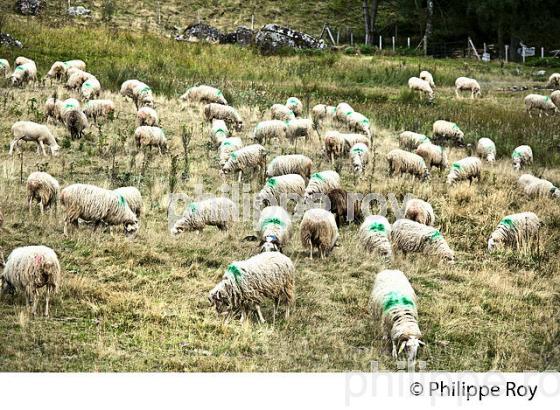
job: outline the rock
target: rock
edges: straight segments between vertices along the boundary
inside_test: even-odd
[[[272,54],[285,47],[303,49],[325,49],[325,43],[307,34],[296,31],[289,28],[280,26],[275,24],[267,24],[256,34],[256,44],[262,54]]]
[[[248,28],[243,26],[238,26],[235,31],[224,35],[220,42],[226,44],[238,44],[244,46],[253,44],[254,40],[254,31]]]
[[[15,3],[15,8],[16,12],[25,15],[37,15],[42,9],[43,5],[41,0],[17,0]]]
[[[73,16],[86,16],[91,14],[91,10],[86,8],[82,6],[72,6],[68,8],[68,15]]]
[[[178,35],[174,38],[178,41],[184,41],[193,42],[204,41],[214,43],[220,42],[220,41],[224,36],[219,30],[205,23],[197,23],[189,26],[185,29],[181,35]]]
[[[8,47],[22,48],[23,44],[9,34],[5,33],[0,33],[0,45]]]

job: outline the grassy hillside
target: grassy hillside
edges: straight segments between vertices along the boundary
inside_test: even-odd
[[[6,254],[16,246],[40,242],[56,249],[64,269],[64,285],[52,303],[52,319],[28,317],[22,298],[6,298],[0,302],[0,370],[98,371],[322,371],[369,370],[371,360],[379,360],[383,368],[397,368],[381,338],[380,325],[367,314],[367,302],[375,273],[386,267],[382,261],[364,254],[356,240],[356,226],[343,227],[339,246],[327,261],[309,259],[300,244],[297,226],[287,253],[297,265],[296,305],[289,320],[267,325],[223,323],[208,306],[206,296],[230,262],[254,255],[256,244],[239,240],[252,232],[252,221],[241,222],[226,234],[209,227],[200,235],[188,234],[173,239],[168,232],[166,212],[172,157],[179,157],[178,175],[183,171],[181,137],[184,128],[191,134],[189,180],[179,178],[176,191],[193,194],[196,185],[202,183],[206,192],[217,194],[222,186],[215,151],[210,146],[199,106],[181,106],[176,97],[192,84],[207,83],[221,87],[229,101],[240,110],[247,126],[241,136],[247,145],[255,123],[268,116],[267,107],[292,95],[300,96],[308,107],[320,102],[333,104],[345,100],[372,119],[375,133],[374,161],[363,180],[354,179],[347,159],[336,164],[348,191],[394,193],[399,202],[409,192],[433,203],[439,227],[456,253],[457,263],[450,266],[425,257],[398,255],[392,267],[405,271],[419,296],[420,325],[428,345],[420,355],[429,370],[497,370],[512,371],[558,369],[560,362],[558,346],[558,303],[560,260],[560,207],[550,199],[530,200],[520,195],[515,186],[518,174],[511,170],[509,155],[514,147],[526,142],[533,146],[536,162],[528,171],[546,177],[560,186],[559,117],[529,119],[523,111],[523,93],[501,93],[498,88],[514,85],[538,85],[527,70],[465,62],[396,57],[356,57],[331,54],[261,57],[248,48],[180,44],[150,35],[71,27],[55,30],[33,23],[23,26],[8,22],[8,29],[27,43],[24,51],[0,49],[0,57],[11,60],[20,53],[36,59],[42,76],[55,59],[83,58],[105,87],[104,96],[116,101],[118,114],[113,122],[92,129],[85,140],[70,142],[63,127],[52,126],[64,150],[59,158],[41,158],[28,145],[22,161],[7,156],[11,124],[20,119],[43,121],[43,101],[57,89],[60,97],[68,97],[67,91],[47,83],[21,90],[2,86],[0,93],[0,164],[0,205],[6,220],[0,243]],[[145,208],[138,237],[125,241],[119,232],[95,232],[84,226],[67,238],[62,235],[62,209],[40,217],[36,208],[30,216],[25,205],[25,185],[19,182],[34,170],[47,170],[64,185],[80,182],[104,186],[135,185],[143,192]],[[401,129],[429,132],[434,119],[456,120],[470,142],[484,135],[497,141],[499,161],[492,166],[486,164],[481,182],[447,189],[444,173],[435,172],[429,183],[388,176],[385,154],[397,145],[396,136]],[[172,143],[169,155],[141,154],[131,144],[136,121],[133,104],[114,94],[122,80],[135,77],[154,87],[161,124]],[[504,215],[527,210],[537,212],[545,222],[538,251],[528,255],[505,252],[491,256],[486,253],[486,239]],[[405,88],[407,78],[425,68],[432,71],[438,84],[436,104],[421,102]],[[478,100],[455,100],[452,85],[458,75],[473,75],[481,80],[485,98]],[[296,149],[314,159],[314,170],[331,168],[322,157],[318,137]],[[270,157],[295,150],[287,141],[267,145]],[[260,189],[260,182],[246,178],[245,183],[253,194]],[[451,161],[466,156],[465,150],[452,149]],[[264,316],[271,318],[271,306],[264,307]],[[394,210],[389,206],[389,217],[392,222]]]

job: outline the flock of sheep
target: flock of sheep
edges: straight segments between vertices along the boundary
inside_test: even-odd
[[[274,320],[279,306],[284,305],[286,319],[294,299],[295,265],[283,252],[291,238],[295,217],[301,210],[300,239],[312,259],[315,249],[323,259],[329,255],[337,243],[340,224],[352,222],[360,223],[357,235],[364,250],[391,262],[395,251],[433,256],[453,264],[455,254],[436,226],[437,218],[430,203],[417,198],[409,200],[405,205],[404,217],[391,223],[382,215],[365,215],[359,204],[350,204],[338,172],[329,169],[313,172],[313,160],[302,154],[280,155],[267,162],[267,142],[289,140],[296,148],[298,139],[306,141],[318,135],[322,138],[325,159],[332,164],[338,159],[347,160],[356,177],[362,177],[372,154],[370,148],[374,140],[369,119],[344,102],[334,106],[319,104],[311,108],[311,118],[303,118],[304,106],[295,96],[270,108],[271,119],[259,122],[253,130],[252,144],[248,145],[233,135],[246,127],[237,109],[229,105],[221,91],[211,86],[201,85],[187,90],[179,99],[194,104],[204,104],[203,113],[210,130],[209,139],[217,150],[221,176],[251,174],[267,178],[255,199],[261,209],[256,232],[261,252],[248,259],[232,262],[226,269],[222,279],[209,293],[209,300],[219,313],[240,316],[243,321],[255,313],[260,321],[265,322],[260,307],[268,299],[274,300]],[[142,212],[142,196],[136,187],[126,187],[110,190],[87,184],[72,184],[61,190],[56,178],[44,172],[33,172],[27,179],[28,205],[30,209],[36,201],[42,213],[60,201],[64,211],[64,234],[70,235],[69,226],[77,228],[80,222],[99,225],[121,226],[127,236],[137,233]],[[448,171],[447,182],[450,186],[460,181],[480,180],[482,169],[496,161],[496,147],[492,140],[482,137],[474,147],[466,147],[472,154],[449,165],[446,151],[451,147],[465,148],[463,131],[453,122],[439,120],[434,123],[432,137],[409,131],[402,132],[398,139],[400,148],[391,150],[386,156],[389,172],[393,175],[409,174],[422,181],[429,181],[432,167]],[[47,120],[62,123],[72,138],[80,138],[91,122],[112,119],[115,109],[114,101],[98,99],[101,89],[100,83],[81,60],[54,63],[46,76],[54,80],[66,81],[66,87],[78,97],[60,100],[53,96],[44,103]],[[409,361],[415,361],[418,348],[422,345],[415,292],[404,273],[398,270],[385,270],[377,274],[370,299],[371,312],[382,318],[387,335],[392,341],[394,358],[404,351]],[[48,315],[49,295],[61,286],[61,268],[56,253],[46,246],[26,246],[12,250],[1,276],[2,291],[23,291],[35,315],[39,289],[46,288],[45,315]],[[121,85],[120,95],[134,102],[137,112],[138,127],[134,133],[134,141],[139,148],[157,148],[162,155],[168,148],[168,140],[160,126],[153,92],[149,86],[139,80],[128,80]],[[238,212],[236,203],[223,196],[190,203],[171,229],[173,236],[188,231],[200,231],[209,225],[225,231],[235,224]],[[519,249],[537,240],[541,222],[535,213],[525,212],[505,216],[488,239],[488,250],[505,247]],[[25,142],[35,142],[43,155],[59,155],[60,147],[48,126],[28,121],[18,121],[12,127],[13,140],[10,145],[10,155]],[[7,60],[0,60],[0,67],[16,87],[37,79],[37,68],[32,60],[18,57],[13,73]],[[519,177],[519,187],[529,196],[552,196],[560,198],[560,190],[548,181],[525,173]],[[435,85],[432,75],[425,71],[409,80],[409,87],[433,98]],[[512,167],[519,171],[534,160],[529,145],[522,145],[512,152]],[[525,100],[527,108],[549,111],[547,98],[558,104],[559,90],[549,97],[529,95]],[[477,80],[460,77],[456,83],[457,92],[469,90],[473,98],[481,93]],[[329,209],[316,202],[317,197],[328,199]],[[293,208],[287,198],[303,198]],[[550,78],[560,87],[560,74]]]

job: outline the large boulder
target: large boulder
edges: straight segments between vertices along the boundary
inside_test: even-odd
[[[224,35],[220,42],[226,44],[238,44],[244,46],[253,44],[254,40],[254,31],[248,28],[243,26],[238,26],[235,31]]]
[[[256,34],[256,44],[262,54],[272,54],[283,48],[314,49],[321,49],[325,48],[324,42],[313,37],[307,34],[274,24],[267,24]]]
[[[17,0],[15,3],[15,9],[17,13],[24,15],[37,15],[41,10],[43,6],[43,1],[39,0]]]
[[[224,36],[219,30],[205,23],[197,23],[190,25],[184,30],[182,34],[176,36],[175,39],[178,41],[185,41],[194,42],[203,41],[212,43],[216,43],[221,41]]]
[[[0,45],[8,47],[22,48],[23,47],[22,43],[9,34],[5,33],[0,33]]]

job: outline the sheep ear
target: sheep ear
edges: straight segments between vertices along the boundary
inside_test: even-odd
[[[426,345],[425,342],[424,342],[420,340],[418,340],[420,346],[425,346]]]
[[[406,343],[407,342],[403,341],[400,346],[398,352],[398,354],[401,354],[404,349]]]

